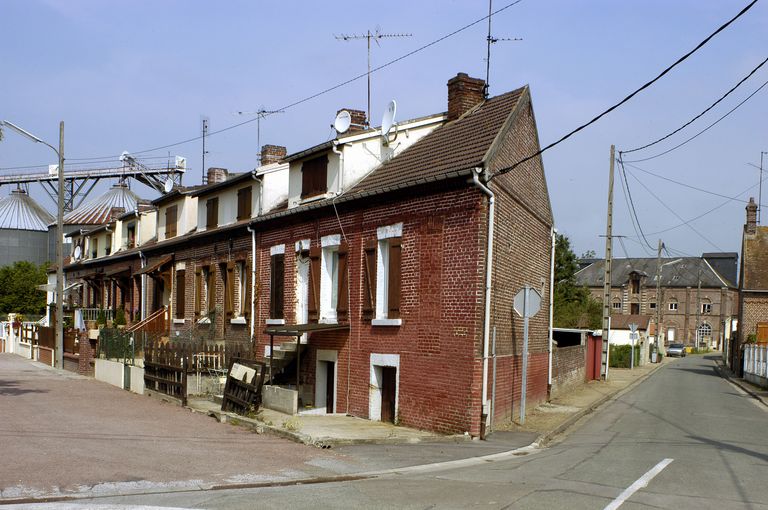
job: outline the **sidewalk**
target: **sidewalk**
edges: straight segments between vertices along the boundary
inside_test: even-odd
[[[768,406],[768,389],[763,388],[752,383],[742,378],[738,378],[725,364],[721,357],[718,356],[711,358],[715,361],[716,367],[721,376],[733,383],[752,396],[764,405]]]

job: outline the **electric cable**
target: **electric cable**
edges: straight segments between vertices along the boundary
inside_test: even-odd
[[[634,231],[637,239],[641,239],[640,232],[636,223],[636,218],[633,214],[632,210],[630,206],[630,200],[627,193],[626,187],[625,176],[619,171],[619,176],[623,193],[625,198],[625,202],[627,209],[632,225]],[[648,248],[645,243],[641,243],[644,252],[649,256]]]

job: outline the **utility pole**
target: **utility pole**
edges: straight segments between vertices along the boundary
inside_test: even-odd
[[[601,366],[601,375],[607,380],[608,376],[610,323],[611,301],[612,254],[612,230],[614,171],[615,155],[615,146],[611,144],[610,151],[610,160],[608,190],[607,217],[605,255],[604,286],[603,302],[602,343]]]
[[[661,256],[664,245],[660,238],[658,241],[657,263],[656,278],[656,324],[655,347],[656,352],[659,352],[661,346],[663,346],[663,342],[660,342],[660,338],[663,330],[661,315],[662,306],[661,285],[662,269]]]
[[[768,154],[768,152],[761,151],[760,164],[760,179],[759,186],[757,220],[757,224],[761,224],[762,194],[762,185],[763,177],[762,179],[763,171],[763,158],[765,154]]]
[[[699,348],[700,340],[699,333],[700,319],[701,303],[700,299],[701,281],[701,267],[698,270],[696,301],[696,315],[695,328],[696,348]]]
[[[55,320],[56,334],[56,366],[63,370],[63,323],[64,275],[63,266],[64,262],[63,245],[64,189],[65,185],[64,172],[64,121],[60,121],[60,125],[58,159],[58,184],[57,227],[56,252],[57,257],[56,284],[56,316]]]

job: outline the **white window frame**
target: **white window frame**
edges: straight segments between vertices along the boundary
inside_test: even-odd
[[[701,313],[704,314],[711,314],[712,312],[712,303],[702,303],[701,306]]]
[[[320,292],[319,323],[337,324],[338,287],[339,269],[338,253],[341,242],[340,235],[330,235],[321,238],[321,243]]]
[[[668,310],[671,311],[677,311],[679,310],[679,306],[677,301],[675,300],[671,301],[670,301],[668,305]]]
[[[247,312],[244,305],[246,304],[247,280],[248,276],[246,267],[247,265],[245,260],[236,261],[236,271],[238,279],[234,316],[235,318],[244,317]]]
[[[402,238],[403,222],[377,228],[377,260],[376,283],[376,297],[375,316],[372,321],[372,325],[377,326],[399,326],[403,323],[401,318],[389,318],[388,300],[389,292],[388,286],[389,278],[389,240],[393,238]]]
[[[612,301],[612,309],[614,310],[618,310],[622,309],[622,302],[619,300],[616,300]]]

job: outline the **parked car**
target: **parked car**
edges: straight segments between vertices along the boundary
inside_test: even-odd
[[[667,348],[667,355],[671,357],[685,357],[687,353],[685,345],[680,343],[670,344]]]

